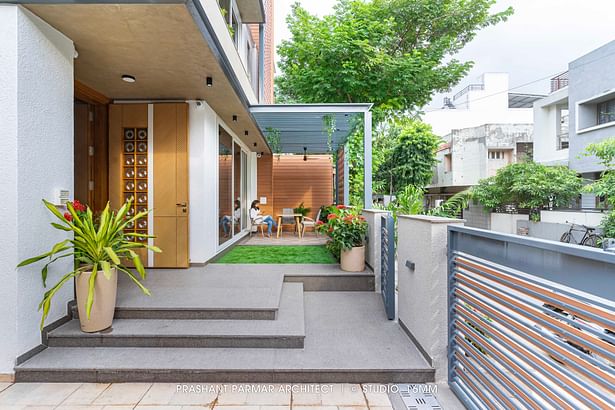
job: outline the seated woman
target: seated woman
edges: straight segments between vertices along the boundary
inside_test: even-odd
[[[223,227],[224,235],[226,237],[230,236],[231,224],[231,216],[225,214],[221,219],[219,224]],[[240,201],[236,200],[234,204],[234,208],[233,219],[236,226],[240,222],[241,212],[240,206]]]
[[[270,238],[272,233],[272,228],[277,228],[277,225],[273,219],[270,215],[263,216],[259,207],[260,203],[258,200],[254,200],[251,205],[250,212],[250,218],[253,224],[258,224],[263,223],[268,225],[268,230],[267,234]]]

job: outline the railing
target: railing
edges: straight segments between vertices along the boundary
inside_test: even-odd
[[[453,101],[457,100],[459,98],[465,94],[471,91],[478,90],[484,90],[484,84],[470,84],[460,91],[453,96]]]
[[[562,132],[564,133],[559,133],[557,136],[557,150],[561,150],[569,148],[569,133],[567,132]]]
[[[386,313],[389,320],[395,319],[396,310],[395,297],[395,262],[396,258],[395,251],[395,224],[391,214],[381,215],[381,292]]]
[[[449,385],[469,409],[490,408],[615,408],[615,255],[595,249],[462,227],[450,226],[449,231]]]
[[[555,77],[551,78],[550,82],[551,88],[551,92],[554,92],[558,90],[567,86],[568,86],[569,80],[568,75],[568,71],[562,73]]]

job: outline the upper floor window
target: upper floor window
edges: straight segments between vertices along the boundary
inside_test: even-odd
[[[501,160],[505,158],[504,151],[498,150],[490,150],[488,153],[488,158],[494,160]]]
[[[607,123],[615,121],[615,98],[607,101],[601,102],[597,104],[597,123],[598,125]]]

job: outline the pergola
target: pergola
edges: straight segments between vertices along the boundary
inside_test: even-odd
[[[363,121],[364,137],[364,207],[371,208],[372,204],[372,115],[371,110],[372,104],[362,103],[350,103],[346,104],[291,104],[257,105],[249,108],[264,136],[275,131],[279,136],[279,153],[300,154],[326,154],[338,151],[342,146],[347,153],[347,140],[359,121]],[[343,172],[344,177],[343,186],[343,194],[344,202],[348,204],[349,192],[347,155],[344,155]]]

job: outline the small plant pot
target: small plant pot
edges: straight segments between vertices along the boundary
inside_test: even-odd
[[[76,277],[76,296],[81,330],[88,333],[97,332],[111,327],[115,311],[117,290],[117,273],[116,269],[112,269],[111,274],[111,279],[107,279],[102,271],[98,271],[95,282],[94,299],[89,320],[87,317],[86,308],[91,272],[84,272]]]
[[[359,272],[364,271],[365,267],[365,246],[358,247],[354,247],[349,250],[341,250],[341,269],[345,271],[354,272]]]

